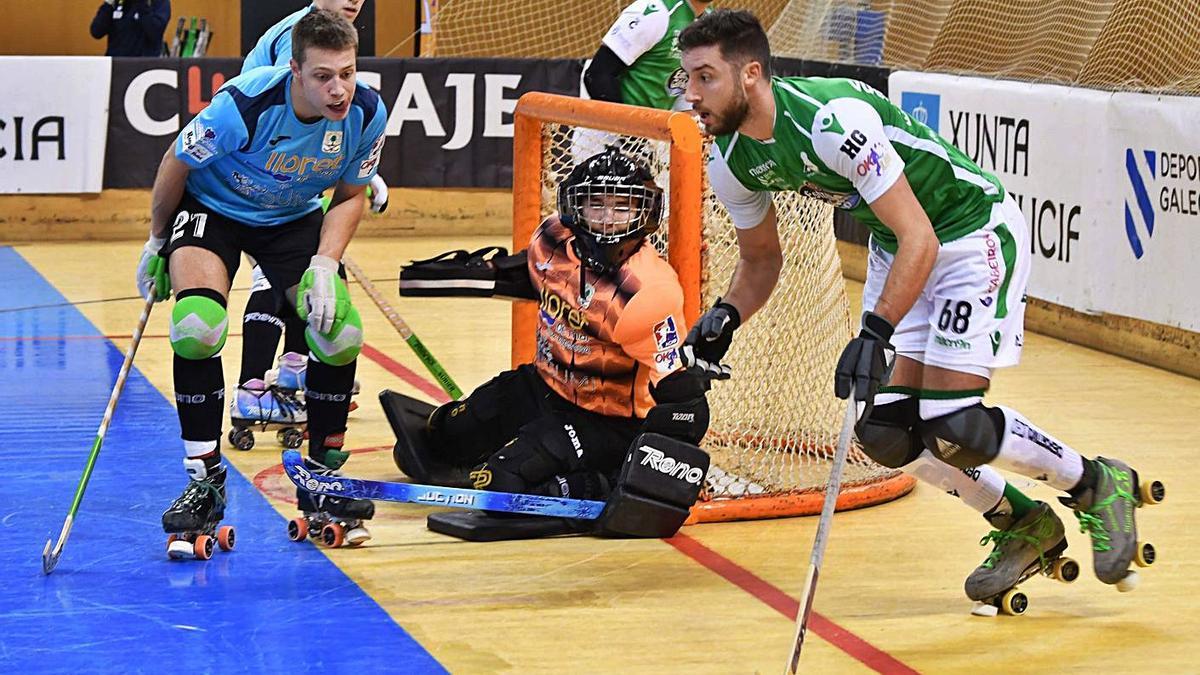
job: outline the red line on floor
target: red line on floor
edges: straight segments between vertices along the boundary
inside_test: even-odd
[[[794,622],[799,610],[799,602],[778,588],[684,533],[678,534],[664,541],[692,559],[753,596]],[[913,669],[815,611],[810,615],[809,627],[811,631],[865,665],[880,673],[917,673]]]
[[[389,356],[377,350],[368,344],[363,344],[362,354],[372,361],[432,398],[439,404],[449,402],[449,398],[441,388],[425,379],[417,373],[409,369]]]

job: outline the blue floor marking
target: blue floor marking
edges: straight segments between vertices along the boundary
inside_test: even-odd
[[[7,672],[368,672],[441,673],[447,671],[313,545],[288,542],[284,520],[248,480],[231,468],[228,486],[231,502],[224,521],[238,527],[237,549],[205,561],[167,561],[160,515],[186,484],[174,407],[135,368],[129,377],[59,566],[48,578],[41,573],[41,553],[47,537],[57,539],[124,355],[109,340],[16,339],[36,336],[99,335],[95,327],[72,306],[8,312],[4,310],[66,300],[12,248],[0,247],[0,572],[0,666]],[[131,308],[128,331],[133,329],[139,311]],[[143,343],[142,349],[165,349],[165,343]]]

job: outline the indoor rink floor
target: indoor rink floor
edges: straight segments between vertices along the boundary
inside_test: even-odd
[[[172,400],[171,353],[166,337],[169,305],[157,305],[59,567],[43,577],[41,548],[59,533],[142,303],[132,282],[141,243],[36,244],[0,249],[0,570],[0,664],[6,672],[176,672],[777,673],[785,666],[816,518],[688,526],[671,540],[621,540],[578,537],[507,543],[466,543],[426,531],[428,507],[380,503],[365,548],[328,550],[288,541],[285,524],[295,513],[294,492],[280,470],[280,446],[266,433],[249,453],[225,448],[233,467],[227,521],[239,529],[237,549],[206,562],[167,560],[159,516],[187,481]],[[1196,672],[1200,577],[1188,551],[1200,550],[1200,530],[1189,531],[1186,519],[1196,511],[1200,464],[1193,464],[1200,382],[1039,335],[1027,334],[1023,364],[998,375],[989,400],[1012,406],[1086,455],[1115,455],[1168,486],[1165,503],[1139,511],[1139,528],[1160,554],[1136,591],[1124,595],[1094,579],[1088,542],[1064,507],[1056,505],[1084,574],[1073,586],[1038,577],[1023,585],[1031,604],[1025,616],[972,617],[962,580],[988,553],[978,542],[989,526],[956,500],[924,486],[896,502],[836,516],[816,596],[814,619],[801,664],[804,673],[1037,673]],[[400,263],[444,250],[505,243],[477,237],[461,239],[359,239],[348,250],[465,391],[508,366],[508,305],[491,299],[397,299],[395,281]],[[357,367],[363,390],[349,425],[347,475],[398,480],[389,449],[394,440],[374,394],[387,387],[436,402],[446,398],[361,287],[350,285],[364,321],[367,345]],[[223,356],[228,386],[236,375],[248,272],[243,266],[231,297],[231,334]],[[1053,500],[1053,491],[1014,477],[1035,498]],[[862,289],[848,281],[852,299]]]

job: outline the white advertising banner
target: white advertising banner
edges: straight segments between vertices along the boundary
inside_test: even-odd
[[[889,79],[890,98],[911,115],[927,123],[986,170],[995,174],[1018,202],[1029,229],[1033,268],[1028,294],[1087,313],[1112,313],[1198,331],[1200,322],[1200,265],[1186,265],[1200,250],[1200,141],[1185,133],[1185,120],[1200,120],[1200,99],[1107,92],[1050,85],[911,72],[894,72]]]
[[[66,193],[97,192],[101,190],[107,132],[111,61],[108,57],[15,57],[0,57],[0,90],[7,93],[0,101],[0,193]]]

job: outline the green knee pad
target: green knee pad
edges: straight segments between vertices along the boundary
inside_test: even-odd
[[[334,366],[341,366],[349,364],[357,358],[363,345],[363,331],[360,317],[356,308],[350,305],[344,320],[335,326],[329,334],[317,333],[311,326],[306,327],[305,334],[306,341],[313,354],[323,363]]]
[[[170,339],[173,351],[181,357],[191,360],[200,360],[208,358],[220,352],[226,340],[228,329],[227,310],[217,302],[207,297],[192,295],[179,300],[175,304],[171,314]]]

